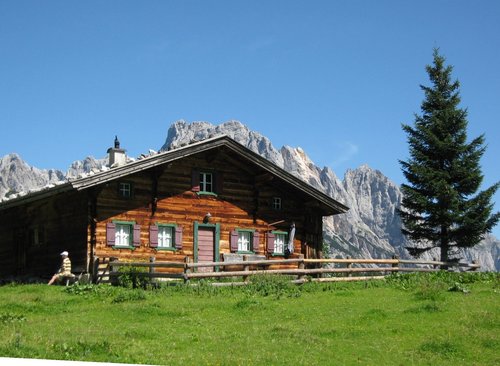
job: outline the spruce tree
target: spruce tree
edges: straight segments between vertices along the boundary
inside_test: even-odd
[[[450,260],[454,249],[472,247],[479,243],[484,237],[497,223],[500,217],[500,212],[493,213],[492,197],[499,186],[499,182],[483,191],[478,192],[483,179],[480,163],[480,159],[485,152],[484,135],[467,142],[467,110],[460,108],[459,80],[451,81],[452,66],[445,66],[445,58],[439,54],[439,49],[434,49],[433,64],[426,67],[432,86],[420,86],[426,96],[421,105],[421,115],[415,114],[414,126],[403,124],[402,128],[406,132],[410,158],[406,161],[400,161],[403,173],[408,183],[402,185],[403,198],[401,207],[399,211],[403,224],[402,232],[417,245],[408,248],[410,255],[417,256],[435,247],[440,247],[441,261],[446,262]]]

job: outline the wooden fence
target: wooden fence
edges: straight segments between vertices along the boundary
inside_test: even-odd
[[[94,275],[94,282],[101,283],[113,283],[121,273],[119,267],[134,267],[147,268],[146,272],[138,272],[137,275],[149,278],[153,281],[170,281],[175,280],[188,282],[192,279],[207,279],[232,278],[234,281],[217,283],[213,285],[221,286],[244,285],[248,283],[249,276],[263,274],[287,275],[296,278],[291,281],[295,283],[314,282],[331,282],[372,280],[383,279],[387,274],[405,272],[436,272],[445,268],[452,269],[461,268],[474,271],[481,267],[476,263],[442,262],[438,261],[404,260],[396,258],[386,259],[306,259],[302,257],[291,259],[269,260],[247,260],[247,256],[243,255],[241,261],[221,262],[203,262],[195,263],[191,262],[189,257],[185,258],[184,262],[156,262],[153,256],[149,262],[121,262],[112,258],[105,260],[96,259],[94,268],[99,270]]]

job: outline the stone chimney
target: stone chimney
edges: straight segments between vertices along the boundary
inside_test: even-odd
[[[126,150],[120,148],[120,143],[117,137],[115,135],[114,146],[114,147],[107,150],[108,155],[109,153],[109,161],[108,166],[111,167],[121,166],[125,164],[126,164],[126,153],[125,155]]]

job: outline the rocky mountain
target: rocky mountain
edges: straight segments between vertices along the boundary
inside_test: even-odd
[[[0,159],[0,198],[12,196],[21,192],[26,192],[56,183],[65,179],[65,175],[60,171],[52,169],[48,170],[41,170],[30,166],[21,159],[19,155],[13,153],[5,156]]]
[[[330,255],[344,257],[387,258],[397,254],[402,258],[411,258],[405,248],[409,243],[401,232],[401,222],[396,210],[403,198],[399,187],[379,171],[364,165],[354,170],[348,170],[341,181],[329,167],[317,167],[300,147],[283,146],[279,150],[274,147],[269,139],[237,121],[230,121],[216,126],[206,122],[188,123],[184,121],[177,121],[170,127],[166,140],[161,150],[170,150],[186,144],[222,134],[226,134],[238,142],[293,174],[351,208],[346,214],[324,218],[324,239],[330,250]],[[486,270],[500,270],[500,241],[489,234],[482,243],[474,248],[456,254],[469,261],[478,260]],[[423,258],[428,259],[439,258],[438,250],[426,254]]]
[[[324,239],[331,255],[343,257],[386,258],[396,254],[403,258],[410,258],[404,247],[409,244],[400,231],[401,223],[395,209],[400,205],[402,194],[398,186],[380,172],[365,165],[347,172],[341,181],[329,167],[317,167],[302,149],[286,146],[276,149],[268,138],[254,131],[237,121],[230,121],[216,126],[206,122],[194,122],[176,121],[169,129],[167,137],[160,151],[171,150],[193,142],[223,134],[227,135],[235,140],[351,208],[346,214],[324,218]],[[108,160],[88,157],[81,161],[74,162],[66,173],[54,170],[40,170],[29,166],[14,153],[0,159],[0,198],[12,193],[34,189],[63,180],[70,179],[102,170]],[[468,261],[478,260],[485,270],[500,270],[500,241],[489,234],[479,245],[472,249],[457,253]],[[430,259],[440,257],[437,252],[426,254],[425,258]]]

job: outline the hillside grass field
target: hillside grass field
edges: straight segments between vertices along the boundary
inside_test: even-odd
[[[215,288],[202,281],[196,286],[169,286],[146,290],[100,285],[76,285],[70,287],[8,284],[0,287],[0,357],[13,357],[176,365],[491,365],[500,365],[500,344],[499,275],[495,273],[439,273],[433,274],[394,275],[382,282],[342,283],[292,285],[283,277],[255,277],[247,287]]]

